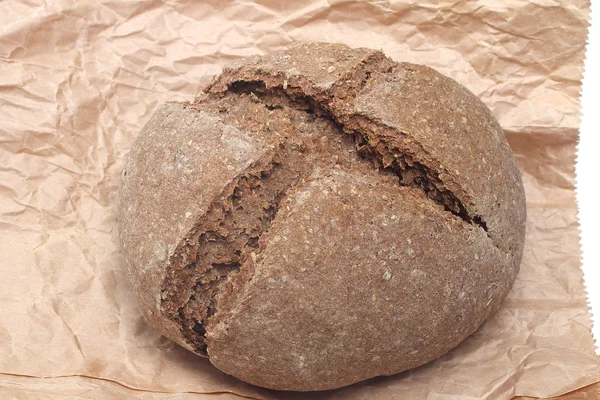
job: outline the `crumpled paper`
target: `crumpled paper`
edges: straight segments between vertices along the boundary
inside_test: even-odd
[[[0,1],[0,398],[179,399],[219,398],[288,399],[507,399],[517,396],[543,397],[559,395],[600,381],[600,363],[595,354],[580,264],[577,212],[574,193],[574,155],[579,123],[579,95],[589,11],[588,0],[503,0],[419,2],[322,0],[221,2],[216,0],[192,2],[69,0]],[[355,47],[379,48],[396,60],[428,64],[467,86],[491,108],[504,128],[524,177],[528,209],[527,239],[521,272],[501,310],[455,350],[428,365],[392,377],[378,378],[339,390],[311,395],[276,392],[247,385],[216,370],[208,363],[163,338],[143,320],[125,273],[115,225],[116,196],[123,159],[139,131],[160,104],[169,100],[192,100],[225,63],[243,56],[279,49],[295,41],[336,41]]]

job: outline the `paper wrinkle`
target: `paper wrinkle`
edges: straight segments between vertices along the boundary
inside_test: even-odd
[[[0,239],[0,305],[0,394],[10,398],[48,397],[178,399],[219,398],[292,399],[358,399],[387,398],[438,399],[508,399],[515,396],[543,397],[557,395],[600,381],[600,365],[595,353],[582,278],[574,184],[574,152],[578,136],[580,83],[589,10],[589,1],[514,0],[416,2],[303,1],[286,3],[270,0],[238,2],[227,6],[218,1],[189,2],[43,1],[22,3],[12,0],[0,2]],[[278,50],[296,41],[336,41],[355,47],[380,48],[395,60],[428,64],[463,84],[480,97],[499,118],[522,172],[528,203],[527,239],[521,271],[512,291],[499,312],[456,349],[430,364],[392,377],[381,377],[332,392],[311,394],[281,393],[253,387],[226,375],[158,334],[142,317],[126,275],[115,223],[116,198],[124,158],[144,123],[163,102],[193,100],[223,65],[241,57]]]

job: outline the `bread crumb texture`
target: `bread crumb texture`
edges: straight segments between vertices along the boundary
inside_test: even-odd
[[[459,344],[497,310],[516,277],[523,250],[526,211],[522,180],[501,128],[486,106],[463,86],[425,66],[394,62],[378,51],[326,43],[302,43],[280,52],[238,60],[227,67],[193,103],[168,103],[160,107],[141,132],[126,161],[120,193],[119,220],[128,271],[145,317],[156,329],[189,350],[206,357],[218,368],[249,383],[279,390],[311,391],[338,388],[376,376],[395,374],[433,360]]]

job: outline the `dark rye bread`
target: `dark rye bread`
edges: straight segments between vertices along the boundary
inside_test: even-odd
[[[526,217],[524,192],[519,172],[500,126],[485,105],[461,85],[425,66],[394,62],[377,51],[324,43],[305,43],[274,53],[242,59],[228,66],[194,103],[167,103],[160,108],[143,129],[126,162],[120,194],[119,225],[129,273],[146,319],[166,336],[199,355],[207,355],[216,367],[254,385],[283,390],[324,390],[348,385],[374,376],[394,374],[435,359],[460,343],[498,309],[516,277],[522,255]]]

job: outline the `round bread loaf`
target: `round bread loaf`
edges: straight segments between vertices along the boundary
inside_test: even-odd
[[[167,103],[159,108],[141,132],[125,163],[120,193],[119,224],[128,272],[146,319],[162,333],[195,354],[207,356],[215,367],[246,382],[273,389],[308,391],[337,388],[380,375],[391,375],[426,363],[453,349],[497,310],[517,275],[523,250],[526,212],[522,179],[500,126],[487,107],[463,86],[428,67],[392,61],[379,51],[324,43],[304,43],[276,53],[246,58],[228,65],[194,103]]]

